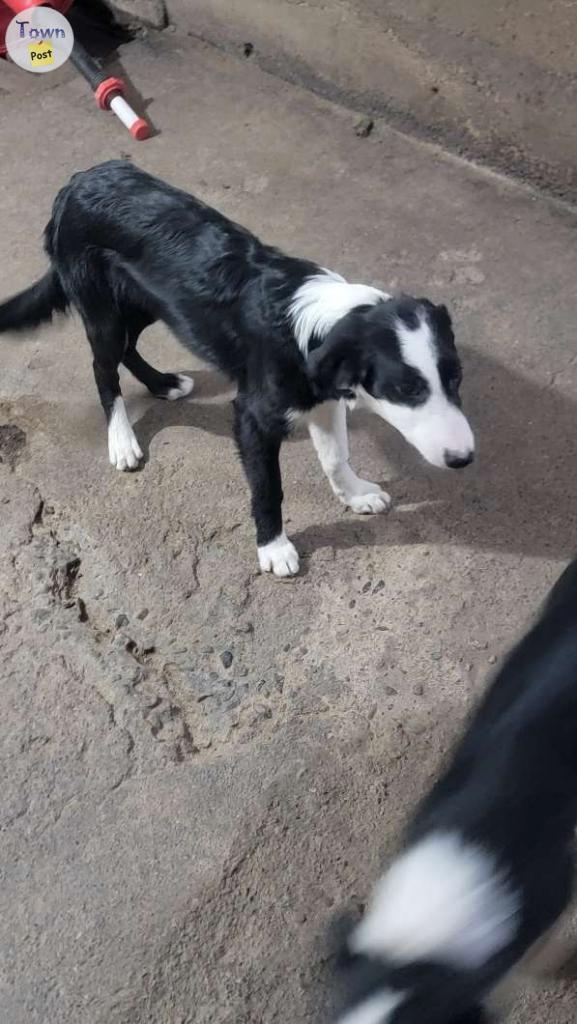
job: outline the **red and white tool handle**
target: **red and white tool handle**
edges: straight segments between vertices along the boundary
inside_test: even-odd
[[[130,132],[133,137],[138,140],[147,139],[150,135],[150,125],[134,111],[125,98],[125,84],[121,78],[108,76],[95,59],[91,57],[79,43],[75,41],[70,58],[76,68],[83,76],[92,88],[96,102],[101,110],[112,110]]]

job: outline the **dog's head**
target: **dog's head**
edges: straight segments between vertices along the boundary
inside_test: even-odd
[[[317,393],[322,398],[345,398],[352,404],[369,409],[396,428],[420,453],[428,462],[438,467],[461,468],[469,464],[474,456],[474,438],[469,424],[460,407],[461,364],[456,349],[450,316],[445,306],[437,306],[425,299],[401,297],[354,308],[337,322],[309,357],[310,378]]]

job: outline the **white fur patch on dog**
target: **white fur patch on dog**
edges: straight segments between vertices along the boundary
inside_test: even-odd
[[[348,461],[349,457],[345,402],[328,401],[314,408],[308,415],[309,432],[322,467],[334,492],[344,505],[359,514],[375,514],[387,511],[391,503],[390,495],[380,489],[379,485],[359,478],[351,468]]]
[[[288,311],[297,344],[306,356],[310,339],[313,334],[320,338],[324,337],[337,322],[355,307],[361,305],[372,305],[389,298],[389,295],[374,287],[361,284],[351,284],[339,275],[329,270],[325,270],[305,281],[295,292]]]
[[[508,944],[516,932],[519,901],[493,857],[479,846],[467,842],[457,833],[437,832],[422,840],[398,858],[378,884],[369,911],[352,936],[351,949],[355,952],[384,957],[400,964],[426,959],[458,968],[476,969]]]
[[[129,421],[123,397],[119,396],[114,401],[112,413],[108,425],[108,445],[110,462],[117,470],[124,471],[137,468],[139,461],[143,458],[143,454]]]
[[[430,326],[426,319],[422,318],[416,328],[411,328],[401,321],[397,321],[395,327],[400,344],[402,355],[405,362],[419,370],[428,382],[433,392],[438,392],[442,391]]]
[[[299,567],[299,556],[294,546],[284,532],[266,545],[261,546],[257,548],[260,568],[262,572],[270,572],[279,577],[287,577],[297,574]]]
[[[186,396],[192,392],[194,385],[194,381],[190,376],[183,374],[177,374],[178,382],[179,382],[178,387],[169,389],[166,395],[167,400],[172,401],[177,400]]]
[[[395,992],[391,990],[383,990],[370,997],[340,1018],[339,1024],[387,1024],[393,1012],[405,1000],[405,994],[401,992]]]

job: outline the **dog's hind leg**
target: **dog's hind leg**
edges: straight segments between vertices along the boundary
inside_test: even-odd
[[[379,485],[359,478],[350,467],[349,458],[345,404],[343,400],[326,402],[312,409],[308,416],[308,429],[322,467],[336,496],[353,511],[360,514],[372,514],[386,511],[390,504],[390,496],[380,489]]]
[[[126,332],[124,323],[117,313],[100,309],[98,313],[82,311],[82,316],[93,354],[93,368],[100,399],[107,419],[109,458],[112,465],[119,470],[136,469],[143,455],[129,421],[119,382],[118,368],[123,356],[126,343]]]
[[[156,397],[168,400],[175,400],[189,395],[193,388],[193,380],[189,375],[172,373],[162,373],[146,362],[138,352],[136,347],[138,339],[142,331],[154,321],[144,313],[136,313],[129,316],[126,335],[127,339],[126,347],[122,360],[127,369]]]

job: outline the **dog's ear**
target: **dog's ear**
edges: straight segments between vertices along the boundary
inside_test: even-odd
[[[430,304],[430,314],[432,322],[439,333],[449,342],[454,343],[454,338],[452,320],[451,316],[447,307],[443,304],[438,305]]]
[[[424,297],[421,297],[416,300],[418,306],[424,307],[429,313],[443,321],[449,325],[452,323],[451,317],[448,309],[445,304],[436,304],[429,299]]]
[[[321,345],[310,353],[307,363],[308,375],[316,395],[324,400],[331,399],[351,399],[355,397],[355,387],[361,380],[361,351],[352,344],[349,335],[337,325],[328,335]]]
[[[448,331],[452,331],[452,319],[446,305],[442,304],[435,307],[435,315],[438,323],[442,330]]]

